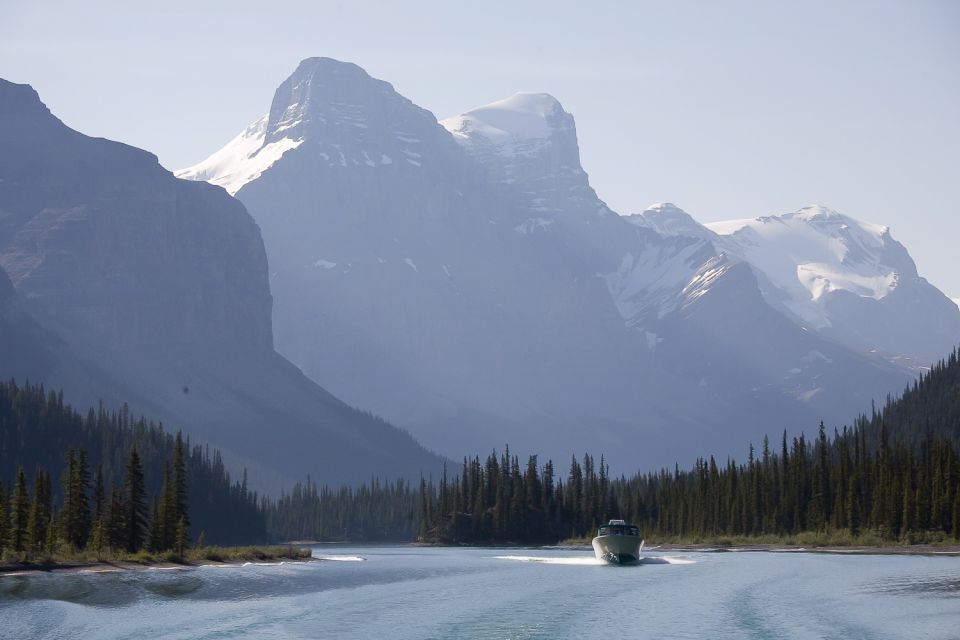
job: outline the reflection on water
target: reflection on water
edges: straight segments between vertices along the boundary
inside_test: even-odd
[[[166,581],[157,581],[145,584],[144,588],[148,591],[155,594],[168,597],[175,597],[182,596],[193,593],[200,589],[204,583],[200,577],[193,575],[187,575],[183,576],[178,576]]]
[[[879,593],[898,594],[932,594],[936,595],[960,597],[960,568],[955,572],[950,574],[930,575],[922,575],[922,574],[890,578],[874,585],[872,590]]]
[[[598,630],[615,630],[618,639],[658,637],[683,638],[957,638],[960,618],[960,557],[836,556],[796,553],[709,554],[694,552],[682,556],[651,552],[632,568],[618,570],[596,560],[591,550],[428,548],[393,546],[315,550],[320,562],[244,565],[99,573],[24,575],[0,578],[0,636],[14,638],[196,639],[233,638],[354,638],[429,639],[462,638],[531,640],[598,637]]]

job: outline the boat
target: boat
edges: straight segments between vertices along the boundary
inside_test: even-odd
[[[644,541],[641,539],[638,527],[632,525],[623,520],[611,519],[608,524],[599,526],[598,535],[591,541],[597,559],[614,564],[623,564],[635,562],[639,560]]]

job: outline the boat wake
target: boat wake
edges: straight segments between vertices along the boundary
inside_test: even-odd
[[[608,564],[601,560],[591,557],[578,556],[574,557],[556,557],[534,556],[504,555],[506,556],[495,556],[494,559],[547,564],[568,565],[585,565],[598,566]]]
[[[658,556],[654,557],[645,557],[640,559],[639,564],[660,564],[683,565],[694,564],[697,562],[689,558],[677,556]]]
[[[536,556],[505,555],[501,556],[494,556],[494,559],[502,560],[559,565],[602,566],[609,564],[594,557],[576,556],[555,557],[551,556]],[[631,564],[640,565],[668,564],[673,565],[695,564],[695,560],[677,556],[652,556],[648,557],[642,557],[636,562]]]
[[[360,556],[342,555],[319,555],[314,557],[315,559],[325,561],[350,562],[362,562],[366,561],[366,558]]]

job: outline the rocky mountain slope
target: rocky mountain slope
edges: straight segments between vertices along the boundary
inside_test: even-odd
[[[51,351],[50,359],[3,356],[5,372],[64,388],[68,400],[76,405],[129,402],[134,411],[143,412],[215,445],[256,470],[256,478],[264,487],[307,475],[333,482],[367,479],[373,474],[416,476],[439,469],[440,462],[405,433],[353,409],[319,387],[273,350],[271,306],[266,257],[258,228],[242,205],[215,186],[173,178],[150,153],[121,144],[76,133],[53,116],[29,86],[0,81],[0,266],[10,278],[1,285],[8,301],[7,321],[20,323],[16,335],[46,333],[28,342]]]

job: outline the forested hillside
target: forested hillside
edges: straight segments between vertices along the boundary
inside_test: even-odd
[[[556,481],[552,462],[540,469],[534,455],[522,470],[517,457],[490,455],[482,465],[477,458],[466,464],[463,477],[441,480],[437,491],[421,491],[421,538],[444,541],[518,541],[541,542],[588,535],[611,516],[630,519],[649,535],[658,537],[787,536],[805,532],[836,532],[853,537],[868,532],[887,540],[910,541],[960,537],[960,460],[957,443],[960,432],[960,366],[956,350],[895,400],[891,399],[881,411],[829,436],[822,423],[816,438],[788,437],[786,431],[773,447],[766,438],[759,452],[750,445],[746,463],[700,459],[690,471],[670,470],[611,479],[602,458],[598,466],[589,455],[580,463],[574,457],[565,481]]]
[[[71,458],[78,464],[82,452],[86,469],[84,499],[94,505],[99,491],[108,499],[112,487],[125,487],[132,450],[136,452],[143,470],[144,491],[148,501],[155,496],[162,498],[162,489],[171,474],[178,437],[164,431],[161,425],[130,416],[129,411],[111,412],[102,408],[89,410],[85,417],[63,402],[62,394],[46,391],[43,387],[6,382],[0,384],[0,490],[4,497],[15,488],[20,468],[30,485],[36,485],[35,476],[43,476],[38,486],[46,486],[52,508],[64,504],[66,493],[60,479],[65,477]],[[245,479],[239,482],[232,479],[223,464],[219,452],[191,445],[188,438],[182,441],[182,458],[186,480],[186,500],[190,510],[190,531],[195,539],[202,531],[208,542],[215,544],[261,543],[267,540],[265,518],[258,507],[256,494],[247,490]]]
[[[949,357],[935,364],[928,373],[921,376],[910,386],[906,388],[900,398],[888,400],[883,410],[861,418],[859,424],[865,426],[872,435],[875,445],[878,441],[881,425],[885,425],[891,437],[910,443],[915,448],[930,433],[951,441],[956,448],[960,448],[960,361],[960,350],[955,349]]]
[[[182,444],[193,533],[205,531],[208,541],[224,544],[301,539],[374,542],[419,540],[452,543],[548,543],[592,534],[598,524],[615,517],[630,519],[652,539],[706,539],[727,536],[788,536],[811,532],[853,540],[860,536],[902,542],[960,539],[960,385],[960,364],[956,351],[881,410],[831,434],[822,424],[814,437],[781,435],[774,441],[748,447],[745,462],[702,457],[690,470],[671,469],[612,478],[604,458],[573,457],[563,476],[551,460],[542,465],[534,455],[523,463],[509,451],[463,460],[462,474],[423,479],[418,487],[402,481],[386,482],[375,479],[357,488],[318,486],[309,479],[276,500],[259,499],[227,474],[218,453]],[[169,481],[178,439],[143,419],[132,419],[126,411],[90,410],[85,418],[64,404],[61,397],[36,386],[10,384],[0,384],[0,477],[7,491],[27,484],[25,475],[17,482],[17,468],[43,470],[38,486],[50,492],[53,503],[70,502],[51,482],[79,463],[73,452],[83,451],[87,468],[100,470],[104,486],[127,486],[131,451],[136,450],[142,462],[147,493],[160,496]],[[100,483],[94,483],[88,497],[95,501]],[[22,504],[14,492],[3,504]]]

